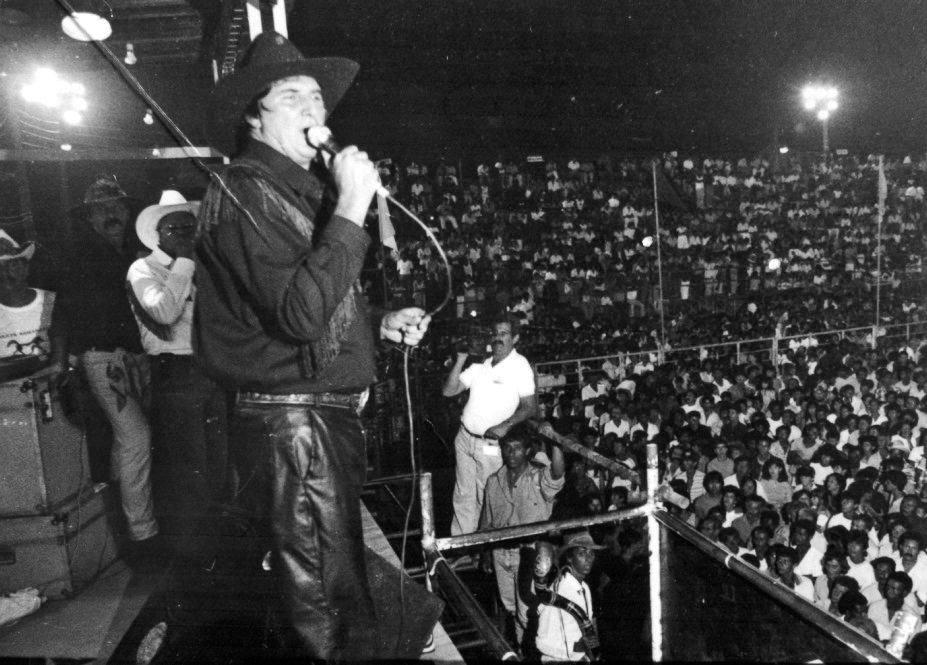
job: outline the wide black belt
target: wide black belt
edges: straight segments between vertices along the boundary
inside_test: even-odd
[[[460,427],[467,433],[471,436],[475,438],[481,439],[491,442],[489,443],[494,443],[498,444],[498,440],[496,439],[489,438],[483,435],[479,435],[474,433],[468,429],[461,423]]]

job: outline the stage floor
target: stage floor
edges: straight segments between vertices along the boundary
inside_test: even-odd
[[[168,572],[146,575],[134,573],[122,561],[118,561],[74,599],[48,601],[42,608],[11,626],[0,628],[0,660],[5,661],[25,659],[61,659],[104,662],[108,660],[153,593],[162,587]],[[398,570],[400,562],[369,512],[365,507],[362,511],[365,541],[368,547]],[[445,662],[462,662],[462,658],[439,622],[434,628],[435,651],[422,656],[422,660]]]

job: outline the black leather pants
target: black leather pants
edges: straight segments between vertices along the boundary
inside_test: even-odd
[[[272,610],[278,632],[279,655],[342,660],[366,660],[374,657],[375,619],[366,571],[360,505],[360,497],[366,470],[365,436],[355,411],[348,408],[238,402],[233,425],[233,448],[239,475],[239,499],[253,513],[258,534],[269,540],[273,581],[277,586],[279,603]]]

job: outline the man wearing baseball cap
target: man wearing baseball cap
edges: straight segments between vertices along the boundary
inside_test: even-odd
[[[358,280],[371,239],[362,227],[378,184],[377,169],[365,153],[349,145],[325,163],[318,147],[307,140],[308,130],[323,126],[356,75],[358,64],[343,58],[306,59],[284,36],[267,31],[256,38],[238,69],[218,83],[212,92],[212,144],[237,158],[206,192],[199,217],[200,235],[196,250],[197,297],[193,333],[194,350],[203,372],[237,395],[230,442],[243,483],[237,496],[251,513],[256,533],[266,540],[275,601],[272,611],[280,642],[296,657],[360,660],[374,658],[376,620],[366,573],[360,502],[366,468],[365,437],[358,416],[375,376],[374,344],[381,339],[415,346],[426,332],[430,318],[418,307],[386,313],[369,309]]]
[[[151,368],[152,390],[153,484],[156,512],[162,536],[167,536],[172,549],[185,560],[193,558],[198,547],[207,544],[196,537],[209,527],[207,518],[211,502],[225,499],[227,471],[227,427],[225,391],[201,373],[193,361],[191,334],[195,291],[193,254],[199,201],[188,202],[179,191],[167,190],[162,193],[159,203],[145,208],[136,219],[136,236],[151,252],[147,257],[136,260],[128,271],[129,294],[145,351]]]

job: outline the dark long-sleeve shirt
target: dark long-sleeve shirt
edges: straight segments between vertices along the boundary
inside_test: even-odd
[[[333,362],[313,377],[300,356],[306,344],[322,337],[335,310],[359,276],[370,239],[366,232],[345,218],[325,215],[323,185],[318,178],[264,143],[253,142],[241,157],[258,161],[276,176],[261,184],[253,173],[232,169],[223,174],[223,180],[251,218],[237,208],[217,224],[206,228],[196,248],[196,271],[197,298],[194,307],[193,345],[197,362],[208,375],[227,388],[277,394],[357,391],[365,388],[375,379],[373,328],[379,326],[381,313],[371,317],[362,295],[357,293],[357,314],[341,341],[340,352]],[[286,211],[264,195],[261,185],[271,187],[316,224],[313,243],[288,219]]]
[[[76,233],[73,242],[66,248],[55,271],[54,289],[57,293],[50,332],[52,337],[65,337],[68,352],[76,354],[91,349],[110,351],[120,348],[132,353],[142,353],[142,348],[138,329],[126,292],[126,274],[135,257],[130,254],[121,254],[102,237],[88,228]]]

